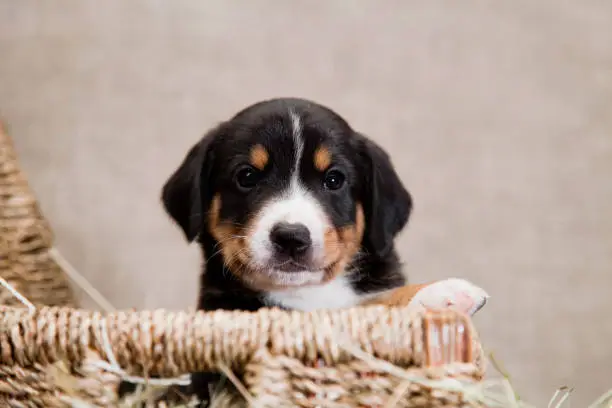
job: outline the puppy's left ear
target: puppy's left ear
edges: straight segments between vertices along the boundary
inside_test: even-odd
[[[395,236],[406,226],[413,205],[411,196],[404,186],[397,173],[388,154],[377,144],[363,135],[357,135],[361,140],[363,162],[365,166],[365,170],[364,209],[366,217],[366,226],[364,238],[368,247],[381,257],[388,255],[393,249]]]

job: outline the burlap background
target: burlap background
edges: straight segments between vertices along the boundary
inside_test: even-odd
[[[7,120],[26,171],[57,234],[58,245],[65,255],[118,307],[192,307],[199,264],[197,249],[186,247],[179,232],[166,218],[158,201],[160,187],[188,149],[208,127],[257,99],[287,95],[310,97],[335,108],[359,128],[389,149],[417,204],[411,223],[398,243],[414,282],[452,276],[468,278],[488,289],[493,298],[476,320],[486,344],[508,365],[522,394],[543,405],[559,385],[576,386],[573,406],[579,407],[612,385],[612,321],[607,317],[612,306],[612,77],[612,3],[605,1],[522,0],[487,2],[332,1],[328,2],[136,1],[0,1],[0,115]]]

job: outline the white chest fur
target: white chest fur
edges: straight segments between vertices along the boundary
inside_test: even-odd
[[[355,306],[359,303],[360,297],[355,291],[346,278],[341,276],[324,285],[311,286],[272,292],[267,295],[266,302],[271,306],[278,306],[290,309],[304,311],[312,311],[318,309],[337,309]]]

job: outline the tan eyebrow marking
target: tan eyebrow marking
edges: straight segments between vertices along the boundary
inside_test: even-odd
[[[261,144],[257,144],[251,149],[250,154],[250,163],[259,170],[263,170],[266,166],[269,160],[269,155],[267,151]]]
[[[314,165],[316,169],[322,172],[326,170],[330,166],[331,162],[331,153],[326,146],[319,146],[315,152],[314,157]]]

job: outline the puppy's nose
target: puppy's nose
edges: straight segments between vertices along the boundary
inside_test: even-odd
[[[270,230],[270,240],[279,252],[284,253],[292,257],[302,255],[311,247],[312,243],[309,229],[304,225],[300,223],[292,223],[282,222],[277,224]]]

